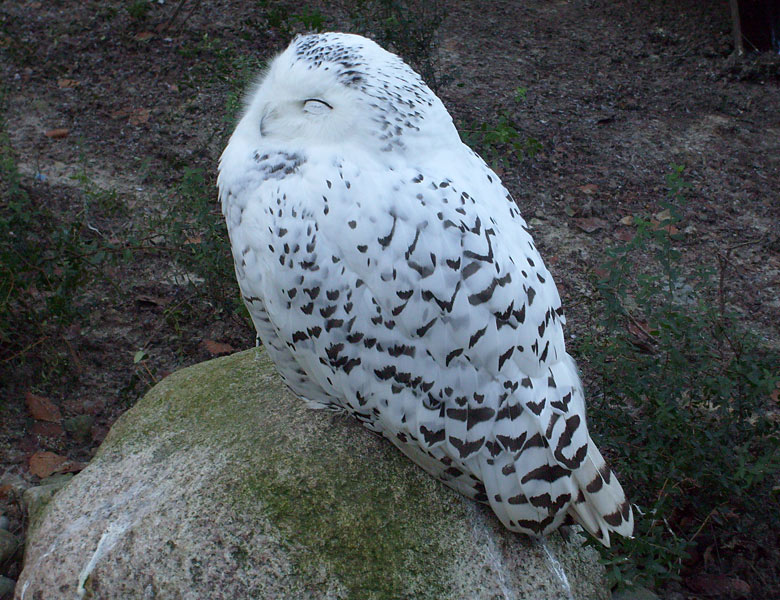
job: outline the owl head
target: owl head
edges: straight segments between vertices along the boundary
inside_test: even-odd
[[[414,71],[399,58],[368,39],[354,34],[324,33],[297,36],[287,49],[273,59],[250,92],[244,114],[233,135],[257,148],[270,147],[300,152],[319,146],[355,148],[368,152],[420,152],[446,142],[448,137],[458,140],[452,120],[441,102]]]

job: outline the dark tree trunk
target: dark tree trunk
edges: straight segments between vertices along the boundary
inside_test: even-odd
[[[735,50],[741,54],[744,50],[761,52],[771,50],[780,53],[780,0],[730,0],[735,36]]]

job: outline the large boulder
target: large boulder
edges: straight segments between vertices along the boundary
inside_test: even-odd
[[[33,600],[84,598],[147,599],[446,599],[606,599],[602,569],[594,552],[575,534],[566,542],[557,534],[543,543],[504,530],[489,510],[457,495],[415,466],[390,444],[343,416],[311,410],[287,391],[263,350],[251,350],[181,370],[160,383],[116,423],[91,464],[64,487],[34,518],[29,531],[24,568],[16,589],[16,599]]]

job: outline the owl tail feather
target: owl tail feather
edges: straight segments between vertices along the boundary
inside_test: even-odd
[[[576,501],[569,506],[569,514],[592,535],[606,546],[610,547],[610,531],[626,537],[632,537],[634,526],[632,509],[620,484],[591,439],[589,438],[588,453],[579,469],[574,473],[580,492]]]

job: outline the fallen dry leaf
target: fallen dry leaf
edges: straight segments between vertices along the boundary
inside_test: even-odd
[[[40,451],[32,455],[29,460],[29,469],[32,474],[42,478],[48,477],[56,472],[62,471],[65,464],[68,460],[66,457],[47,451]]]
[[[154,37],[154,33],[149,31],[144,31],[135,35],[134,38],[138,41],[145,41]]]
[[[584,193],[589,195],[594,193],[598,190],[598,186],[594,184],[586,184],[584,185],[579,187],[578,189]]]
[[[78,87],[81,83],[78,81],[73,79],[63,78],[59,78],[58,81],[58,86],[60,89],[73,88]]]
[[[141,305],[151,305],[163,307],[169,303],[171,299],[145,294],[141,294],[136,297],[136,302]]]
[[[574,219],[574,222],[577,226],[579,228],[587,233],[591,233],[603,228],[604,228],[608,225],[607,222],[602,219],[595,217],[589,217],[585,218],[578,218]]]
[[[69,134],[69,128],[55,128],[44,132],[44,135],[52,139],[61,139],[67,137]]]
[[[25,395],[25,402],[33,418],[40,421],[55,422],[61,421],[62,417],[60,410],[53,402],[47,398],[27,392]]]
[[[137,125],[149,122],[151,112],[150,109],[143,108],[133,110],[129,118],[129,123],[132,125]]]
[[[632,344],[645,353],[652,353],[654,349],[653,343],[655,340],[648,331],[648,323],[644,321],[639,321],[635,322],[629,321],[626,325],[626,329],[632,336],[630,340]]]
[[[0,486],[0,500],[10,497],[12,492],[14,488],[11,484],[4,484]]]
[[[202,341],[202,344],[206,349],[209,353],[215,356],[224,354],[228,354],[233,353],[235,349],[228,344],[206,339]]]
[[[628,243],[634,238],[635,234],[632,230],[625,227],[622,227],[617,229],[615,233],[615,237],[621,241]]]
[[[660,222],[671,220],[671,216],[670,211],[669,209],[663,209],[665,210],[659,212],[654,215],[654,219]]]
[[[630,226],[634,224],[634,218],[631,214],[620,219],[619,223],[622,225],[626,226]]]
[[[654,218],[651,222],[650,222],[654,230],[664,230],[671,235],[675,235],[680,233],[679,229],[675,226],[670,223],[666,222],[663,224]]]

